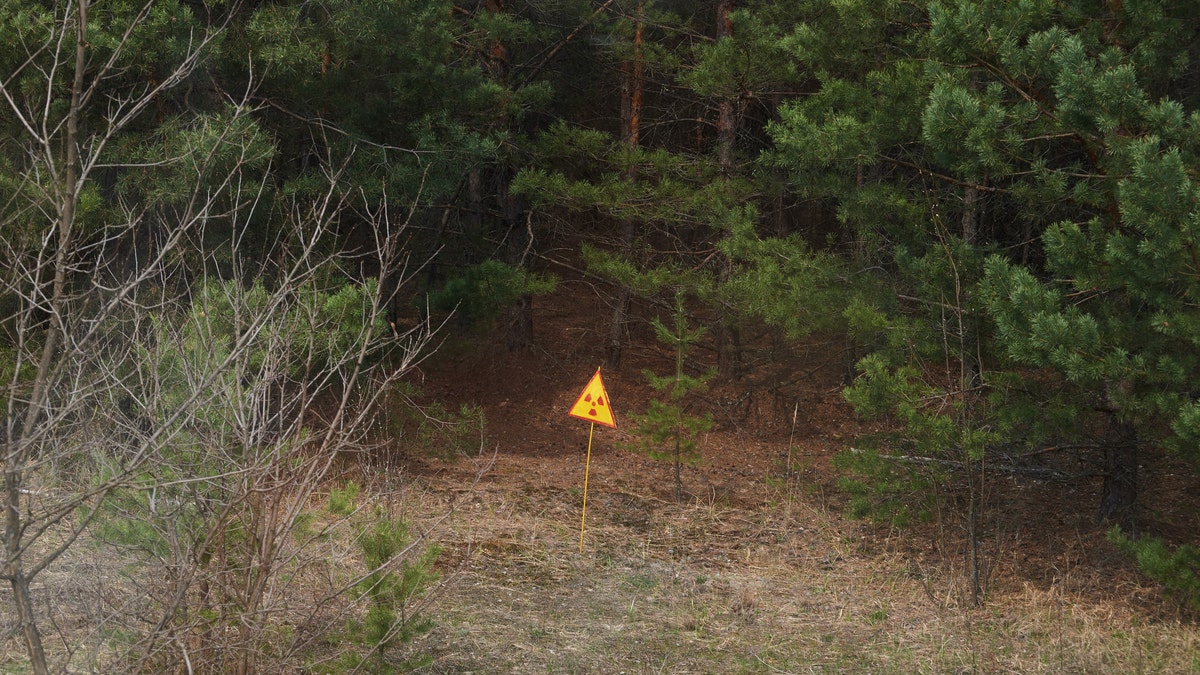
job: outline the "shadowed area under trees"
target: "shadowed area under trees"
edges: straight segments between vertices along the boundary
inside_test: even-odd
[[[1003,606],[1022,583],[1067,592],[1069,570],[1138,588],[1132,601],[1112,588],[1088,596],[1135,623],[1152,616],[1178,628],[1146,639],[1194,647],[1200,588],[1197,548],[1200,412],[1200,25],[1186,0],[915,0],[654,0],[58,3],[10,0],[0,8],[0,246],[0,352],[3,482],[1,667],[31,672],[391,672],[499,668],[505,656],[477,657],[465,578],[490,589],[501,563],[530,575],[529,588],[567,594],[580,565],[607,563],[596,584],[629,602],[620,623],[651,643],[655,664],[587,642],[570,661],[539,657],[548,669],[712,669],[700,652],[673,653],[635,610],[643,597],[677,634],[722,643],[708,616],[673,616],[682,592],[705,608],[721,594],[728,632],[768,613],[789,649],[744,654],[743,671],[799,668],[810,627],[754,594],[753,559],[780,584],[855,560],[900,570],[935,605],[971,622],[979,606]],[[578,449],[550,419],[587,375],[603,364],[620,426],[603,439],[597,501],[596,547],[568,563],[551,521],[576,498],[562,473]],[[1001,648],[928,657],[928,647],[852,660],[862,637],[844,625],[830,638],[848,657],[827,667],[869,671],[889,661],[936,670],[1050,667],[1064,662],[1064,641],[1009,664]],[[1074,562],[1053,557],[1035,529],[1061,494],[1079,502],[1046,528],[1075,535]],[[889,628],[888,597],[862,598],[825,574],[828,587],[863,604],[868,626]],[[521,638],[533,644],[566,615],[548,616]],[[1104,666],[1131,666],[1108,634]],[[601,625],[619,625],[602,602],[589,608]],[[66,578],[77,592],[64,604],[54,590]],[[1144,667],[1186,668],[1186,656]],[[73,573],[87,556],[99,561],[91,573]],[[829,602],[804,596],[818,614]]]

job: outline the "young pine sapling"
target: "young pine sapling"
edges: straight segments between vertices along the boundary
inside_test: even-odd
[[[635,424],[634,433],[638,439],[629,447],[658,461],[672,461],[674,470],[676,501],[682,500],[683,488],[681,470],[683,464],[695,465],[700,462],[699,437],[713,427],[711,415],[706,414],[699,416],[688,414],[687,398],[707,391],[707,383],[716,373],[711,370],[700,376],[690,376],[684,372],[684,364],[689,347],[697,343],[705,331],[704,327],[693,329],[689,327],[685,308],[683,290],[676,290],[673,327],[669,327],[657,318],[653,323],[657,338],[662,342],[673,347],[675,352],[675,367],[672,373],[660,376],[648,370],[644,372],[652,387],[664,396],[660,399],[651,401],[645,414],[631,416]]]

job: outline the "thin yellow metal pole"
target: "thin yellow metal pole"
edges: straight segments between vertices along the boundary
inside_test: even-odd
[[[583,503],[581,519],[580,548],[580,553],[584,552],[583,551],[585,526],[586,518],[586,506],[587,496],[588,476],[590,468],[590,453],[595,423],[593,422],[590,427],[585,464],[585,477],[583,489]]]

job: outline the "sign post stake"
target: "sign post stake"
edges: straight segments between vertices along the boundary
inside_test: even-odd
[[[595,422],[590,425],[585,466],[585,474],[583,488],[583,496],[581,520],[581,526],[579,550],[583,552],[586,517],[587,489],[588,489],[588,478],[590,467],[590,453],[592,442],[592,437],[594,432]]]

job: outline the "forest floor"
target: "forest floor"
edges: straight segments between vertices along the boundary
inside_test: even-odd
[[[433,658],[425,673],[778,673],[841,672],[1200,673],[1200,626],[1110,545],[1095,515],[1101,478],[1048,481],[1020,473],[995,472],[986,479],[979,535],[985,597],[977,608],[970,601],[962,496],[952,477],[943,482],[930,521],[902,528],[849,519],[831,459],[870,427],[858,420],[838,392],[846,368],[839,347],[821,342],[785,349],[763,335],[747,336],[747,375],[718,385],[702,398],[716,425],[702,440],[703,461],[683,471],[686,498],[675,501],[671,466],[620,448],[631,439],[627,413],[641,412],[653,394],[642,371],[664,372],[674,364],[644,322],[636,323],[621,368],[602,372],[619,427],[596,427],[592,443],[582,552],[580,530],[589,424],[566,414],[603,358],[608,309],[598,288],[563,267],[558,291],[535,301],[535,348],[522,352],[451,338],[415,375],[424,401],[479,407],[487,422],[474,436],[477,455],[438,460],[395,445],[360,467],[374,482],[396,485],[395,501],[443,550],[437,566],[442,579],[423,609],[436,626],[408,647]],[[1143,467],[1141,490],[1163,506],[1145,519],[1194,529],[1200,521],[1200,480],[1165,458],[1153,457]],[[634,310],[643,321],[653,310],[643,306]]]

